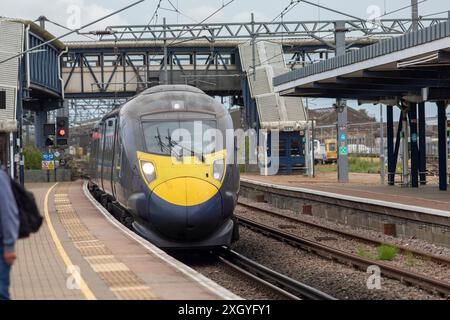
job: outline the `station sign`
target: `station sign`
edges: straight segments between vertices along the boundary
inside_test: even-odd
[[[340,155],[346,155],[348,154],[348,150],[347,146],[340,146],[339,151]]]
[[[54,161],[55,156],[54,155],[53,153],[43,153],[42,156],[42,161]]]

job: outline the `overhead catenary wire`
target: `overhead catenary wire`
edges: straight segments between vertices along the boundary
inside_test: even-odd
[[[393,10],[389,12],[385,12],[384,14],[374,18],[374,20],[379,19],[388,15],[411,8],[413,5],[414,4],[410,4],[410,5],[402,7],[398,9]],[[369,39],[373,37],[375,35],[373,34],[368,34],[370,35],[366,35],[366,36],[359,39],[357,40],[365,39]],[[356,41],[354,41],[346,46],[346,48],[350,48],[352,45],[356,43]],[[420,4],[428,1],[430,0],[422,0],[417,3],[418,4]],[[425,17],[427,16],[419,16],[419,20]],[[445,12],[447,12],[446,10]]]
[[[419,18],[421,19],[427,17],[439,15],[446,13],[449,14],[450,10],[449,8],[448,10],[434,13],[425,15],[420,15]]]
[[[272,18],[271,23],[281,17],[282,18],[298,4],[302,2],[313,5],[318,6],[316,7],[321,8],[353,18],[357,20],[364,21],[361,18],[333,9],[325,7],[319,4],[312,3],[308,1],[300,0],[291,0],[289,4],[273,19]],[[399,8],[385,13],[373,19],[375,20],[383,17],[412,7],[412,3],[410,5]],[[320,37],[316,37],[315,36],[316,40],[322,41],[326,38],[331,36],[335,33],[333,32]],[[260,63],[260,65],[264,63],[268,62],[283,54],[277,54],[273,56]],[[373,37],[373,33],[372,35],[368,35],[362,38],[358,39],[358,41],[362,39],[367,39]],[[430,0],[421,0],[417,4],[424,3]],[[352,46],[352,45],[357,42],[353,42],[346,46],[348,48]],[[324,42],[330,46],[332,44]],[[444,11],[443,13],[449,11]]]
[[[117,14],[137,5],[147,0],[139,0],[133,3],[113,12],[106,15],[89,23],[78,28],[68,32],[58,37],[53,38],[40,44],[28,49],[20,52],[1,61],[0,60],[0,64],[4,63],[11,60],[19,57],[25,54],[52,43],[63,38],[68,36],[74,33],[77,33],[83,29],[102,21]]]
[[[178,7],[174,5],[172,1],[171,0],[167,0],[172,7],[174,12],[176,12],[176,13],[185,17],[196,23],[198,23],[199,22],[195,19],[191,17],[180,11]],[[168,10],[170,9],[165,9]]]
[[[194,26],[194,28],[199,26],[214,16],[232,3],[236,1],[234,0],[230,0],[226,2],[222,4],[223,5],[210,14],[205,18]],[[189,31],[183,31],[185,32],[181,32],[168,46],[170,46],[174,44],[177,44],[176,41]]]
[[[69,28],[57,22],[47,18],[48,17],[44,17],[45,19],[45,21],[49,22],[54,25],[63,29],[70,31],[74,31],[74,29]],[[92,37],[86,34],[77,33],[90,39],[95,41],[96,40]],[[33,21],[35,22],[38,20]]]
[[[222,10],[229,5],[235,1],[236,0],[230,0],[226,2],[222,2],[222,5],[217,9],[211,13],[205,18],[201,21],[196,23],[193,28],[200,26],[202,24],[211,18]],[[181,41],[176,42],[176,41],[189,31],[185,31],[183,32],[182,32],[176,37],[168,44],[165,46],[168,47],[177,44],[189,41],[195,40],[195,38],[186,39]],[[179,9],[175,7],[171,1],[169,1],[170,5],[174,8],[174,12],[176,9],[176,12],[193,20],[194,19],[182,13]],[[148,59],[152,60],[154,57],[163,53],[163,48],[160,48],[157,52]],[[157,9],[162,9],[169,10],[162,7],[161,8],[161,4],[162,0],[160,0],[158,4]],[[151,21],[153,21],[153,16],[157,19],[158,17],[158,13],[156,12],[157,13],[153,15]],[[155,40],[155,47],[156,45],[156,37]],[[167,60],[167,57],[162,58]],[[155,20],[155,24],[156,26],[156,22]],[[142,33],[141,36],[139,37],[142,37]]]

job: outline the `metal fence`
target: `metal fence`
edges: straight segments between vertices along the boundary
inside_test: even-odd
[[[380,146],[384,146],[385,152],[384,154],[387,155],[387,142],[386,123],[383,124],[383,128],[384,132],[383,137],[383,141],[381,141],[380,134],[381,130],[379,122],[369,122],[371,123],[349,124],[347,127],[347,142],[349,154],[355,156],[376,157],[380,157]],[[426,150],[427,158],[432,159],[438,159],[438,148],[437,127],[433,126],[428,126],[426,140]],[[323,145],[327,139],[337,139],[337,129],[336,125],[326,125],[324,126],[316,126],[314,132],[314,139],[320,141],[321,145]],[[394,124],[394,128],[397,128],[397,124]],[[394,135],[394,145],[396,138]],[[400,147],[400,153],[402,152]]]

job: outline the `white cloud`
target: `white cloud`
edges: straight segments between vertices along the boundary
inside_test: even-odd
[[[251,11],[240,11],[238,12],[229,10],[227,11],[220,11],[206,21],[209,22],[247,22],[251,21]],[[200,5],[200,6],[186,10],[186,14],[190,17],[194,19],[199,22],[203,20],[209,16],[219,8],[219,6]],[[270,21],[269,17],[263,13],[258,11],[253,11],[255,19],[255,21]],[[191,22],[190,20],[185,22]]]
[[[209,16],[218,9],[218,7],[205,5],[201,5],[196,7],[191,7],[190,9],[186,10],[186,15],[195,20],[199,22],[202,21]],[[219,11],[213,16],[209,19],[208,18],[207,22],[221,22],[225,21],[225,16],[223,11]]]
[[[232,16],[232,21],[237,22],[247,22],[251,21],[251,12],[247,12],[243,11]],[[254,11],[254,17],[255,21],[260,22],[265,22],[270,21],[274,18],[270,18],[262,12]]]

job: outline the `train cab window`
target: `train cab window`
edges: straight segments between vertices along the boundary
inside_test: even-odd
[[[156,154],[171,155],[173,150],[179,154],[187,155],[187,153],[196,154],[206,154],[215,152],[216,148],[220,148],[218,141],[215,141],[215,136],[210,133],[215,132],[216,126],[216,121],[212,120],[194,120],[192,121],[149,121],[143,122],[143,128],[146,147],[148,152]]]
[[[334,143],[329,143],[328,147],[329,149],[329,151],[336,151],[336,144]]]

